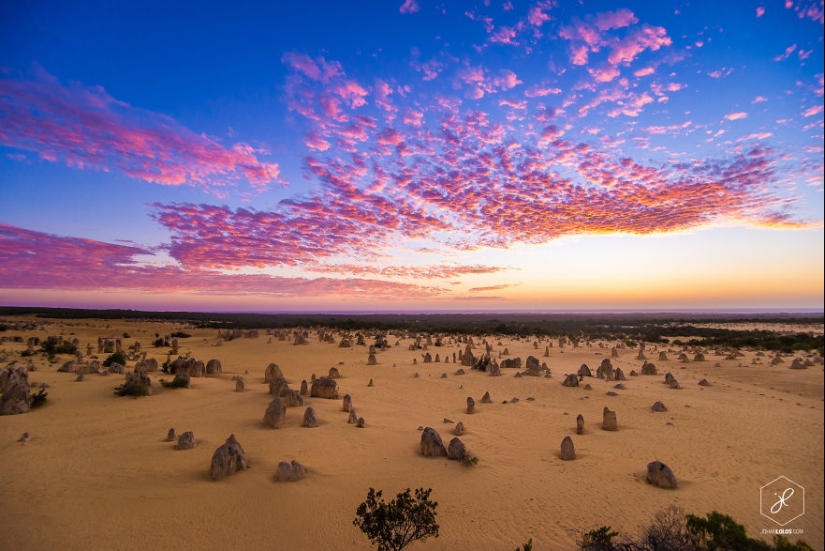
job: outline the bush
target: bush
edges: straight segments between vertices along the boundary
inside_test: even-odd
[[[159,380],[160,384],[165,388],[169,388],[173,389],[180,388],[184,388],[187,384],[185,380],[176,378],[170,382],[163,379]]]
[[[102,364],[103,367],[109,367],[113,363],[117,363],[123,366],[126,366],[128,359],[124,353],[120,352],[116,352],[104,360]]]
[[[171,337],[176,338],[189,338],[192,336],[191,335],[181,331],[171,333]]]
[[[652,524],[642,529],[641,534],[635,539],[625,536],[619,541],[615,541],[619,533],[606,526],[584,533],[581,540],[576,543],[580,549],[591,551],[725,551],[734,549],[745,551],[812,551],[811,547],[802,540],[792,543],[780,535],[775,536],[772,545],[761,540],[748,537],[745,528],[737,523],[729,516],[714,511],[703,517],[689,514],[684,517],[681,509],[675,506],[671,506],[657,513]]]
[[[37,393],[30,393],[30,408],[34,409],[41,406],[45,404],[48,394],[42,386]]]
[[[435,520],[437,502],[429,501],[429,496],[432,490],[420,488],[415,490],[415,498],[412,498],[409,487],[388,504],[381,499],[382,492],[369,488],[367,500],[359,505],[356,518],[352,523],[361,529],[374,544],[378,544],[379,551],[399,551],[412,542],[418,540],[424,541],[431,536],[438,538],[439,534],[439,527]]]
[[[42,351],[50,357],[53,357],[57,354],[73,354],[78,350],[71,342],[65,341],[59,344],[53,343],[46,340],[41,346]]]
[[[592,530],[583,534],[582,540],[577,542],[580,549],[590,551],[611,551],[621,549],[613,541],[615,537],[620,533],[611,530],[610,526],[603,526],[595,530]]]

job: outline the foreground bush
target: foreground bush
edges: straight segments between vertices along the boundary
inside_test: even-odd
[[[729,516],[714,511],[703,517],[689,514],[685,516],[680,508],[672,506],[657,513],[652,524],[643,528],[635,538],[626,535],[621,537],[607,525],[585,533],[577,543],[580,549],[591,551],[725,551],[730,550],[753,551],[812,551],[811,547],[802,540],[792,543],[780,535],[774,536],[772,545],[761,540],[748,537],[744,526],[737,523]]]
[[[359,505],[356,518],[352,523],[361,529],[374,544],[378,544],[379,551],[399,551],[415,540],[426,540],[429,536],[439,537],[439,527],[435,520],[437,503],[429,500],[431,489],[415,489],[415,498],[412,498],[409,487],[388,504],[381,499],[382,492],[369,488],[367,500]]]

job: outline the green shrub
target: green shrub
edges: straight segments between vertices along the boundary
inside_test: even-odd
[[[186,381],[182,379],[175,378],[170,382],[163,379],[159,380],[160,384],[165,388],[173,388],[171,389],[180,388],[184,388],[186,385]]]
[[[761,540],[748,537],[745,528],[736,522],[729,516],[714,511],[703,517],[689,514],[684,517],[681,509],[675,506],[671,506],[657,513],[652,524],[642,529],[640,535],[635,538],[624,536],[620,541],[616,541],[619,534],[608,527],[603,526],[598,529],[584,533],[581,540],[577,542],[580,549],[591,551],[726,551],[730,550],[745,551],[812,551],[811,547],[803,541],[792,543],[780,535],[775,536],[772,545]]]
[[[144,384],[129,384],[128,382],[115,388],[114,391],[114,395],[121,397],[129,395],[136,397],[147,396],[149,395],[149,387]]]
[[[126,366],[128,359],[124,353],[120,352],[116,352],[108,357],[102,362],[103,367],[109,367],[113,363],[117,363],[123,366]]]
[[[48,394],[43,387],[40,387],[38,392],[30,394],[30,408],[34,409],[41,406],[45,404]]]
[[[429,496],[432,490],[420,488],[415,490],[415,499],[408,488],[387,504],[381,498],[382,492],[369,488],[367,500],[359,505],[356,518],[352,523],[361,529],[374,544],[378,544],[379,551],[399,551],[412,542],[418,540],[424,541],[431,536],[438,538],[439,534],[439,527],[435,520],[437,502],[429,501]]]
[[[581,549],[589,551],[611,551],[619,549],[613,540],[619,533],[611,530],[610,526],[603,526],[595,530],[592,530],[583,534],[582,540],[577,543]]]

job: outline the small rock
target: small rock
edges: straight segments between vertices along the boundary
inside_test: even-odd
[[[667,411],[667,410],[666,406],[660,401],[656,401],[650,409],[654,412],[663,412]]]
[[[187,431],[182,433],[178,439],[176,446],[175,446],[177,450],[181,450],[192,449],[196,447],[196,444],[193,432],[191,431]]]
[[[610,410],[606,407],[604,407],[603,414],[603,420],[602,429],[606,431],[617,431],[617,421],[616,412]]]
[[[305,467],[293,459],[290,463],[285,461],[280,462],[273,479],[277,482],[292,482],[301,480],[308,471]]]
[[[647,469],[646,481],[650,484],[663,488],[670,489],[675,489],[677,486],[677,481],[671,469],[666,465],[659,461],[654,461],[648,464]]]
[[[365,428],[365,421],[363,417],[359,417],[356,423],[356,428]]]
[[[576,456],[573,442],[571,436],[566,436],[563,440],[561,444],[561,448],[560,455],[561,459],[566,461],[576,459]]]
[[[448,459],[456,460],[460,460],[464,458],[465,454],[465,447],[462,441],[458,437],[454,437],[450,442],[447,449],[447,453]]]
[[[420,444],[423,457],[442,457],[447,455],[447,452],[438,433],[430,427],[426,427],[422,433]]]
[[[165,441],[168,442],[172,442],[176,440],[176,435],[175,430],[174,428],[170,428],[167,434],[167,436]]]
[[[315,428],[319,426],[316,414],[312,407],[307,407],[305,411],[303,419],[302,426],[310,428]]]

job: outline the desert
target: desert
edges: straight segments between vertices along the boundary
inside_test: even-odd
[[[179,321],[104,319],[53,319],[30,316],[3,317],[2,366],[25,369],[33,391],[46,384],[47,403],[22,414],[0,416],[0,459],[7,473],[2,479],[3,547],[11,549],[267,548],[322,549],[337,547],[368,549],[371,543],[353,524],[356,509],[372,487],[391,497],[407,488],[430,488],[438,507],[439,537],[412,544],[412,548],[512,549],[532,539],[533,549],[575,549],[584,532],[603,526],[631,533],[671,504],[693,514],[725,513],[747,528],[749,536],[771,540],[761,531],[779,527],[760,512],[760,489],[781,476],[806,489],[804,513],[786,526],[795,529],[789,540],[803,539],[815,549],[823,549],[823,372],[821,355],[816,351],[782,354],[744,348],[737,350],[649,343],[630,348],[624,341],[576,339],[566,335],[441,334],[400,330],[344,330],[314,326],[230,331]],[[114,395],[139,362],[155,359],[159,366],[179,358],[189,361],[187,388],[171,388],[174,375],[148,370],[153,390],[148,397]],[[232,435],[243,448],[248,467],[215,482],[209,473],[213,454]],[[436,430],[445,445],[458,434],[474,464],[421,454],[423,428]],[[274,398],[265,380],[275,363],[297,403],[287,405],[278,429],[263,421]],[[646,482],[646,466],[656,460],[670,467],[679,484],[667,490]],[[25,353],[49,338],[76,343],[82,357]],[[130,357],[120,374],[100,367],[114,345]],[[334,398],[316,397],[313,382],[337,372]],[[306,469],[296,482],[283,482],[282,461]],[[488,354],[489,370],[461,364],[469,349],[476,364]],[[602,430],[606,409],[615,413],[616,430]],[[177,333],[177,350],[152,343]],[[814,323],[803,329],[821,336],[823,325]],[[307,425],[308,406],[317,426]],[[179,448],[183,434],[191,445]]]

